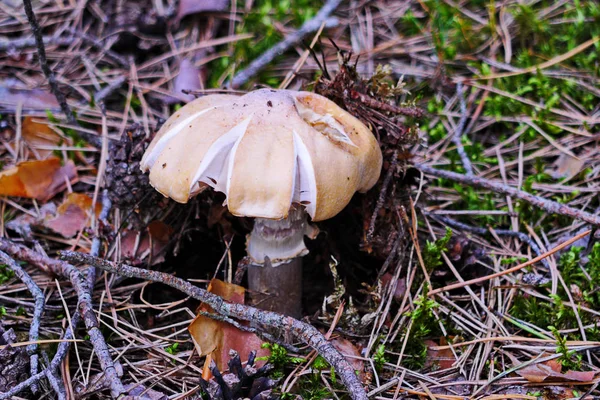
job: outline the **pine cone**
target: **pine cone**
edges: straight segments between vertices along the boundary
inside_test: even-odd
[[[134,125],[123,134],[120,141],[116,143],[112,146],[107,164],[106,175],[106,181],[110,199],[113,205],[118,208],[123,210],[138,207],[143,200],[151,200],[155,198],[156,193],[150,185],[148,176],[141,171],[139,164],[152,136],[147,138],[142,127],[138,125]]]
[[[243,367],[240,357],[237,352],[231,350],[230,355],[231,359],[228,363],[230,373],[222,375],[214,363],[210,367],[214,378],[207,382],[200,378],[200,384],[211,400],[237,400],[241,399],[264,400],[274,400],[280,398],[271,391],[278,382],[278,381],[265,376],[272,368],[269,364],[257,369],[254,365],[256,354],[254,351],[249,354],[247,365]]]
[[[0,392],[5,392],[11,389],[19,383],[28,378],[29,359],[24,347],[12,347],[9,345],[16,342],[16,336],[12,328],[6,331],[0,325],[0,346],[5,346],[0,351]]]

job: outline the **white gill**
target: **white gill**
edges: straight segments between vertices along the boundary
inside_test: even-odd
[[[251,115],[220,137],[212,144],[203,158],[201,163],[191,181],[190,192],[193,192],[194,188],[200,181],[227,195],[229,190],[235,154],[253,116]]]
[[[150,169],[154,164],[167,145],[170,140],[183,131],[185,127],[191,123],[197,118],[209,111],[216,109],[216,107],[211,107],[193,114],[178,123],[166,132],[156,144],[152,150],[142,161],[140,167],[144,172]]]
[[[307,212],[311,217],[315,216],[317,201],[317,193],[316,178],[313,164],[311,156],[301,137],[293,130],[293,141],[296,160],[294,171],[294,181],[292,195],[292,202],[303,204]]]

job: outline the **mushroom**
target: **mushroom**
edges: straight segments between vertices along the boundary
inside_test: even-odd
[[[326,220],[338,214],[349,202],[356,191],[367,192],[379,179],[382,163],[382,155],[377,142],[367,126],[325,97],[309,92],[263,89],[240,96],[221,94],[208,95],[190,102],[169,118],[148,147],[141,163],[142,171],[150,171],[150,182],[156,190],[180,203],[185,203],[193,196],[210,187],[225,194],[227,207],[233,216],[255,217],[254,227],[246,242],[247,252],[252,264],[248,269],[249,289],[253,291],[266,293],[270,296],[257,306],[297,317],[301,315],[302,265],[301,257],[308,253],[303,236],[314,237],[318,231],[307,223],[307,215],[314,221]]]

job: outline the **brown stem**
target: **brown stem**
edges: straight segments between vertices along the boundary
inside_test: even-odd
[[[307,222],[307,215],[302,206],[297,209],[291,209],[287,218],[281,220],[255,219],[254,228],[247,241],[247,250],[251,263],[248,267],[248,286],[252,294],[252,305],[265,310],[272,311],[297,318],[301,317],[302,281],[302,256],[308,252],[304,243],[304,236],[313,234],[313,229]]]
[[[297,257],[290,262],[276,267],[271,266],[270,263],[266,263],[262,266],[258,265],[250,265],[248,268],[248,286],[251,292],[251,305],[264,310],[276,312],[296,318],[301,318],[302,314],[302,257]]]

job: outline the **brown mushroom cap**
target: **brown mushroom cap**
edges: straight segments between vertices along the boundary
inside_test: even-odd
[[[365,125],[331,101],[314,93],[283,90],[261,89],[242,96],[224,95],[210,95],[194,100],[172,115],[157,134],[144,155],[141,165],[142,171],[150,170],[150,182],[162,194],[182,203],[208,186],[226,194],[228,209],[236,216],[260,217],[270,219],[286,218],[292,203],[302,204],[314,221],[332,218],[346,206],[356,191],[365,192],[377,182],[381,171],[382,157],[377,141]]]

